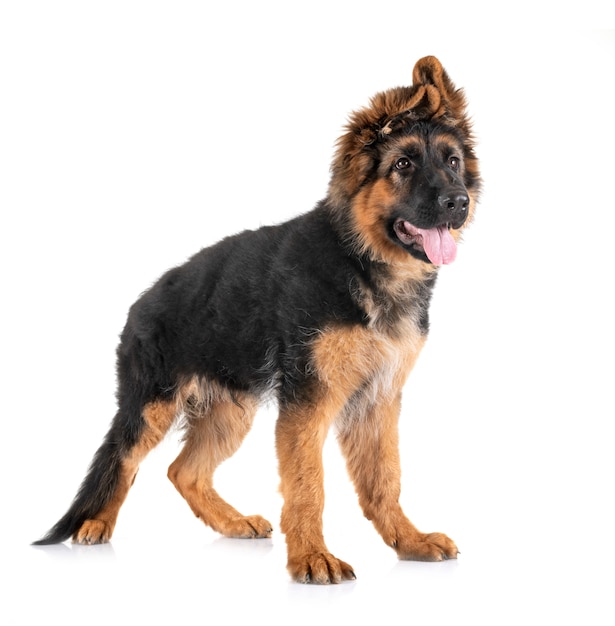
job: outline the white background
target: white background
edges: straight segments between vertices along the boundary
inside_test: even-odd
[[[613,624],[613,349],[613,294],[615,34],[567,29],[613,26],[612,15],[599,15],[590,1],[582,11],[553,14],[537,2],[511,13],[496,2],[485,12],[460,3],[267,2],[211,2],[8,2],[0,10],[0,166],[3,432],[0,445],[4,582],[0,588],[1,624],[214,623],[300,623],[372,620],[419,624]],[[465,87],[474,121],[486,190],[454,265],[442,269],[433,303],[431,338],[407,386],[401,420],[404,507],[419,529],[446,532],[460,545],[460,560],[436,564],[400,563],[361,514],[333,440],[326,445],[327,496],[324,528],[330,550],[356,568],[358,581],[324,588],[295,585],[287,577],[273,445],[274,408],[264,409],[242,450],[218,472],[218,488],[240,511],[267,516],[276,526],[272,540],[236,541],[221,538],[197,521],[165,475],[179,448],[176,431],[146,459],[120,517],[112,544],[89,549],[67,544],[38,550],[30,546],[65,512],[114,413],[115,346],[129,306],[162,272],[227,234],[292,217],[311,208],[325,194],[334,143],[350,111],[364,105],[374,92],[410,82],[413,63],[425,54],[437,54],[458,86]]]

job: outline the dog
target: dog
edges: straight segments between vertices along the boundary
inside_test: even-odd
[[[375,95],[367,107],[351,114],[335,149],[327,195],[312,210],[286,222],[236,234],[198,252],[184,264],[167,272],[131,306],[117,351],[117,412],[67,513],[35,545],[72,541],[88,545],[109,542],[120,510],[145,455],[160,442],[176,420],[183,419],[184,446],[167,475],[197,517],[226,537],[265,538],[272,534],[272,524],[259,515],[244,516],[219,496],[212,483],[216,467],[239,448],[263,399],[275,399],[279,410],[275,436],[283,503],[280,527],[286,538],[289,575],[298,582],[325,584],[355,579],[353,567],[329,553],[323,537],[323,443],[333,426],[364,514],[400,559],[431,561],[457,558],[456,544],[443,533],[420,533],[400,507],[400,468],[398,429],[402,388],[426,340],[429,328],[428,308],[439,268],[454,261],[463,228],[472,220],[482,184],[464,91],[456,88],[438,60],[431,55],[415,63],[412,86],[394,88]]]

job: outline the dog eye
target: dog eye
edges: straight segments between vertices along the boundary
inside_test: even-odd
[[[396,161],[395,166],[396,170],[401,170],[409,168],[411,165],[411,160],[406,157],[401,157]]]
[[[448,160],[448,163],[451,168],[456,171],[459,170],[460,164],[460,160],[458,157],[454,156],[450,156]]]

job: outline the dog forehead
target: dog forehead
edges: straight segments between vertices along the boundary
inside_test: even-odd
[[[432,149],[454,150],[461,149],[463,142],[454,129],[433,124],[422,123],[418,123],[397,133],[393,136],[389,136],[386,141],[381,143],[382,155],[386,154],[400,152],[404,153],[417,152],[422,152]]]

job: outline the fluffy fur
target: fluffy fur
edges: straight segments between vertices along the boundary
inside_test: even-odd
[[[418,532],[399,505],[400,473],[397,426],[403,386],[427,337],[429,303],[439,265],[453,261],[462,228],[471,221],[481,182],[463,93],[456,89],[437,59],[428,56],[415,64],[412,86],[395,88],[375,96],[368,107],[353,114],[338,144],[328,194],[312,211],[279,225],[242,232],[201,251],[183,265],[167,272],[131,307],[117,352],[118,410],[70,509],[38,544],[56,543],[70,538],[84,545],[109,541],[122,504],[145,455],[160,442],[177,418],[184,416],[186,445],[169,469],[169,478],[201,521],[228,537],[269,537],[273,526],[260,516],[244,516],[219,496],[212,485],[216,467],[236,451],[250,428],[260,402],[273,396],[280,407],[275,437],[284,502],[280,526],[286,537],[289,573],[298,582],[335,583],[356,577],[351,566],[329,553],[322,534],[323,490],[322,446],[333,424],[363,511],[399,558],[436,561],[457,556],[456,544],[444,534]]]

